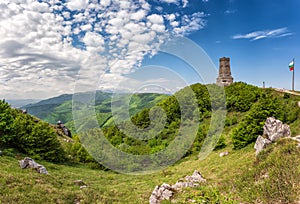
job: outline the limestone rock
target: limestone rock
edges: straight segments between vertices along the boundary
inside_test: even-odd
[[[82,186],[80,186],[80,189],[83,189],[89,187],[85,185]]]
[[[75,180],[74,183],[75,185],[80,186],[85,186],[86,184],[81,180]]]
[[[265,147],[271,143],[272,143],[271,141],[261,136],[260,135],[257,139],[255,144],[254,147],[256,150],[256,157],[259,153],[260,152],[265,148]]]
[[[162,200],[170,200],[173,195],[176,191],[183,189],[181,188],[194,187],[199,186],[199,183],[206,182],[206,179],[204,179],[200,172],[196,171],[194,171],[194,173],[190,176],[186,176],[185,179],[187,181],[183,181],[183,179],[181,179],[171,186],[169,184],[165,184],[165,183],[160,186],[156,186],[151,195],[149,201],[150,204],[160,204]]]
[[[227,156],[229,153],[230,152],[222,152],[218,155],[221,157]]]
[[[160,186],[156,186],[150,197],[149,202],[151,204],[160,204],[162,200],[168,200],[172,197],[174,193],[174,189],[168,184],[165,183]]]
[[[298,142],[297,148],[300,148],[300,135],[297,136],[289,138],[293,140],[294,140]]]
[[[291,133],[289,125],[285,124],[284,124],[279,120],[277,120],[273,117],[268,117],[264,126],[264,131],[263,135],[267,137],[270,141],[274,142],[280,138],[283,137],[291,137]]]
[[[185,182],[181,180],[179,181],[178,181],[173,185],[172,186],[173,189],[178,190],[176,191],[183,189],[181,188],[196,187],[200,185],[198,183],[190,182]]]
[[[193,174],[191,175],[193,176],[186,176],[186,178],[185,178],[187,182],[197,183],[206,182],[206,179],[203,178],[200,172],[199,172],[195,170]]]
[[[300,135],[290,138],[298,142],[299,144],[300,142]]]
[[[44,166],[37,163],[32,159],[28,157],[24,158],[23,160],[19,161],[19,164],[22,169],[28,168],[32,168],[36,170],[38,173],[43,174],[49,174]]]

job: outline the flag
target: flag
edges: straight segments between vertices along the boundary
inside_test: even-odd
[[[294,71],[294,59],[291,63],[290,61],[289,67],[290,71]]]

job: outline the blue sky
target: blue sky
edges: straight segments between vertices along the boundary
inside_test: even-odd
[[[0,4],[0,98],[13,99],[20,99],[29,98],[40,99],[78,91],[86,91],[98,89],[104,90],[129,92],[146,91],[153,91],[173,93],[184,86],[191,83],[202,82],[187,63],[169,55],[159,53],[159,47],[172,38],[182,36],[190,39],[206,52],[208,56],[217,67],[219,58],[224,56],[231,58],[232,74],[236,81],[242,81],[259,86],[265,81],[267,86],[291,89],[291,73],[288,68],[289,62],[295,57],[295,89],[300,91],[300,71],[298,72],[298,58],[300,63],[299,15],[300,1],[296,0],[283,1],[275,0],[253,0],[249,1],[237,0],[124,0],[120,1],[102,0],[26,0],[22,1],[14,0],[2,0]],[[157,65],[159,69],[155,68],[142,71],[144,66],[152,64]],[[199,57],[199,64],[204,63],[206,59]],[[178,76],[184,80],[178,80]],[[209,83],[215,82],[210,79]],[[178,45],[179,50],[183,48]]]
[[[295,0],[285,1],[261,1],[257,0],[247,1],[227,1],[221,5],[221,1],[215,2],[211,1],[206,3],[206,7],[211,15],[208,18],[208,22],[207,27],[189,37],[198,42],[206,51],[216,64],[218,56],[227,56],[231,57],[232,69],[233,74],[236,80],[243,81],[257,85],[261,85],[264,80],[267,86],[279,87],[291,89],[291,74],[288,68],[289,63],[294,57],[296,64],[296,79],[299,79],[300,73],[297,73],[297,60],[300,56],[299,47],[300,43],[299,32],[300,27],[298,19],[300,19],[299,12],[300,2]],[[240,34],[243,35],[254,32],[263,31],[267,32],[281,28],[283,32],[273,36],[271,35],[262,39],[254,40],[254,38],[234,39],[233,37]],[[300,89],[300,84],[296,83],[296,89]],[[280,36],[283,34],[288,34],[285,36]],[[215,10],[216,7],[221,8]]]
[[[298,83],[300,76],[300,72],[297,72],[297,57],[300,61],[300,52],[299,48],[300,42],[299,34],[300,26],[299,22],[300,16],[299,10],[300,6],[300,1],[293,0],[289,1],[270,0],[264,1],[257,0],[245,1],[238,0],[218,1],[211,0],[206,2],[198,1],[191,2],[191,7],[199,8],[207,14],[210,14],[205,18],[207,21],[206,27],[197,31],[187,36],[204,49],[217,67],[219,58],[224,56],[231,58],[231,62],[232,74],[236,81],[242,81],[259,86],[265,81],[267,87],[273,87],[291,89],[291,84],[292,72],[289,71],[288,65],[294,57],[296,66],[295,75],[295,89],[300,89],[300,83]],[[172,62],[168,62],[179,72],[183,64],[177,67]],[[266,34],[272,32],[273,30],[274,34]]]

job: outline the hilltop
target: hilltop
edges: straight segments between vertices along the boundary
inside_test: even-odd
[[[189,188],[175,194],[173,201],[179,203],[188,203],[192,201],[199,203],[296,203],[300,200],[299,196],[300,182],[300,151],[294,141],[283,139],[271,145],[256,157],[253,146],[257,137],[262,134],[264,123],[267,117],[273,116],[290,125],[292,136],[299,135],[300,111],[298,104],[300,97],[286,93],[279,92],[273,89],[263,89],[239,82],[225,88],[227,113],[223,132],[213,152],[204,160],[199,160],[198,155],[208,131],[211,118],[211,111],[213,107],[209,100],[217,102],[218,98],[210,98],[206,87],[218,93],[218,87],[214,85],[205,86],[200,84],[191,85],[196,97],[200,113],[200,125],[194,142],[181,160],[161,171],[154,174],[135,176],[119,174],[103,168],[92,159],[81,144],[79,139],[91,135],[99,130],[91,130],[80,135],[74,135],[69,142],[64,142],[63,136],[55,132],[55,126],[50,126],[36,118],[11,109],[2,102],[1,116],[13,114],[22,121],[40,121],[36,124],[45,124],[47,130],[53,130],[60,145],[56,142],[58,149],[63,149],[64,163],[50,163],[51,159],[41,157],[36,159],[48,169],[50,176],[39,175],[32,171],[19,169],[17,160],[24,156],[37,154],[17,148],[13,138],[5,146],[1,146],[5,153],[0,158],[3,167],[0,173],[3,186],[0,190],[0,195],[2,202],[7,203],[102,203],[147,203],[154,187],[163,183],[174,183],[179,179],[197,170],[207,179],[207,183],[196,188]],[[181,115],[175,95],[186,96],[186,88],[158,102],[156,106],[162,107],[168,117],[167,121],[162,132],[148,140],[141,140],[130,138],[113,125],[103,128],[106,137],[115,147],[132,154],[144,154],[155,153],[168,146],[175,136],[180,123],[178,119]],[[149,107],[131,117],[132,122],[139,127],[147,127],[149,123]],[[82,179],[89,186],[85,189],[81,189],[73,184],[73,180]],[[219,157],[220,152],[230,152],[226,157]],[[0,126],[2,139],[4,126]],[[35,147],[34,143],[40,140],[33,140],[31,148]],[[3,120],[8,125],[9,117]],[[9,146],[17,151],[9,151]],[[131,121],[124,121],[124,126]],[[44,152],[52,152],[50,148]],[[39,130],[32,127],[30,130]]]

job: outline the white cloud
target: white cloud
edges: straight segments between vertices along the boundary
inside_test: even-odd
[[[90,32],[88,32],[87,34],[86,32],[84,39],[83,37],[83,42],[85,43],[87,50],[94,52],[103,52],[104,50],[104,40],[102,36],[98,34]]]
[[[187,6],[189,2],[188,0],[182,0],[183,6],[183,8],[187,7]]]
[[[281,28],[272,30],[265,30],[252,32],[245,34],[238,34],[232,37],[234,39],[251,39],[251,41],[254,41],[265,38],[277,38],[284,37],[292,35],[294,35],[285,27]]]
[[[131,1],[127,0],[121,1],[101,0],[99,4],[95,1],[81,0],[70,0],[65,3],[55,0],[41,2],[29,0],[2,0],[0,4],[0,56],[1,60],[0,67],[0,98],[43,98],[74,91],[74,80],[79,80],[82,85],[81,89],[87,89],[94,85],[93,78],[97,83],[100,76],[111,80],[102,80],[100,86],[104,88],[112,88],[111,79],[125,80],[124,74],[130,73],[138,68],[146,55],[154,55],[158,50],[160,45],[171,35],[184,35],[201,28],[205,25],[204,14],[200,12],[186,15],[168,11],[157,12],[146,0]],[[165,0],[164,3],[171,3],[178,7],[188,5],[188,0]],[[78,78],[78,71],[81,77]]]
[[[162,16],[161,15],[153,14],[147,17],[147,18],[151,23],[156,24],[163,24],[164,20]]]
[[[226,15],[228,15],[233,14],[237,12],[237,10],[227,10],[223,13]]]
[[[72,10],[80,10],[85,9],[88,5],[88,0],[69,0],[66,4],[69,9]]]
[[[161,0],[161,2],[170,3],[177,3],[177,0]]]
[[[140,10],[136,12],[131,14],[131,19],[138,21],[139,21],[145,18],[146,14],[146,11],[144,10]]]

